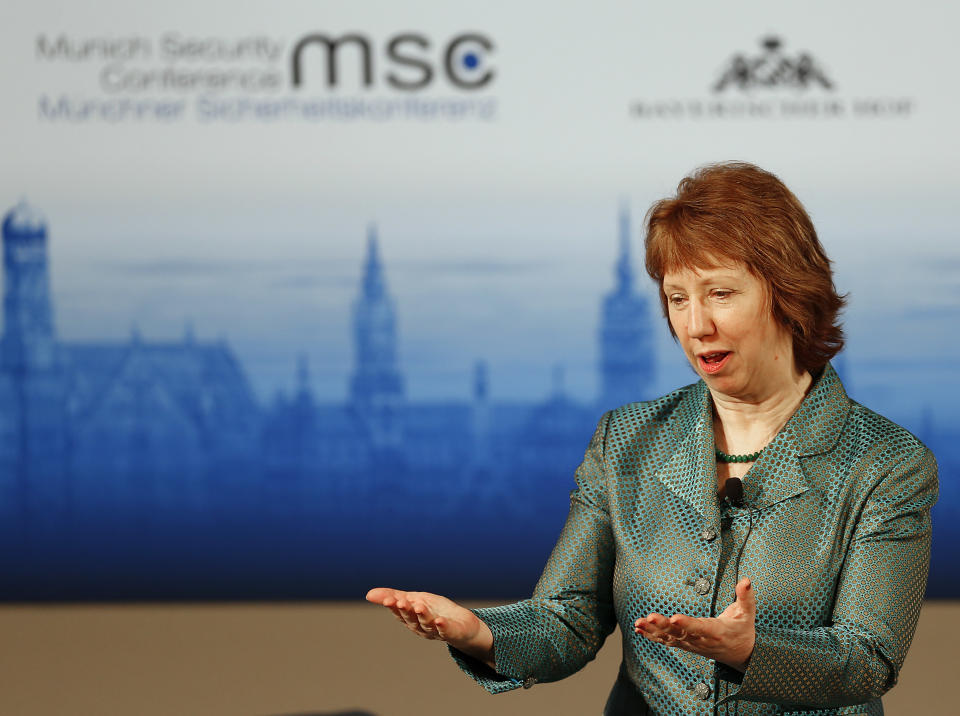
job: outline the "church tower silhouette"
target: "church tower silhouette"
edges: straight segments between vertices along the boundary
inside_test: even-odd
[[[42,216],[25,202],[21,202],[6,215],[3,224],[4,265],[4,332],[0,347],[3,369],[36,371],[52,369],[55,362],[55,340],[52,308],[50,298],[47,253],[47,226]]]
[[[404,384],[398,367],[396,313],[394,303],[387,290],[383,267],[379,254],[377,229],[372,224],[368,230],[367,253],[360,293],[354,304],[353,311],[355,354],[354,370],[350,385],[350,399],[352,406],[366,428],[373,450],[380,455],[398,454],[402,447],[402,411],[404,404]]]
[[[652,383],[655,363],[654,347],[647,300],[635,291],[630,251],[631,222],[628,209],[622,206],[619,218],[619,256],[615,266],[615,287],[603,298],[599,340],[601,385],[598,401],[600,410],[610,410],[629,402],[648,399],[647,391]]]
[[[26,514],[56,519],[64,497],[63,475],[66,440],[65,388],[63,370],[58,354],[49,284],[46,223],[42,215],[25,202],[21,202],[5,215],[2,227],[4,264],[4,329],[0,344],[0,405],[4,406],[0,420],[0,467],[13,481],[15,496],[10,495]]]

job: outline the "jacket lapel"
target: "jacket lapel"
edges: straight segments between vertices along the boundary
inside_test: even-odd
[[[810,484],[806,478],[793,440],[781,432],[768,446],[743,479],[744,495],[744,505],[759,511],[809,490]]]
[[[755,509],[760,510],[805,492],[811,485],[804,472],[801,458],[824,453],[832,449],[837,443],[850,411],[850,402],[834,369],[828,364],[786,425],[763,452],[744,478],[744,503]],[[709,521],[719,520],[712,419],[713,406],[709,391],[701,380],[678,410],[673,425],[678,448],[657,474],[659,480]]]
[[[832,450],[838,441],[850,411],[850,401],[834,369],[828,364],[815,382],[797,410],[746,475],[744,482],[744,503],[756,509],[762,509],[805,492],[812,484],[805,472],[802,459]]]
[[[719,523],[720,517],[717,499],[712,410],[712,399],[703,381],[695,385],[691,393],[681,404],[675,414],[672,427],[678,448],[657,473],[658,479],[669,489],[689,504],[710,523]]]

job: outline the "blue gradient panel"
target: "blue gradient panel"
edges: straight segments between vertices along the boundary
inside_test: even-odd
[[[637,289],[629,217],[622,212],[611,286],[598,300],[598,390],[594,401],[576,400],[567,393],[562,367],[553,368],[553,388],[540,400],[492,399],[489,365],[478,359],[466,399],[423,401],[411,396],[399,354],[398,308],[375,226],[367,232],[364,260],[352,278],[351,336],[328,339],[353,341],[352,362],[343,368],[346,400],[328,401],[316,396],[307,355],[291,355],[296,389],[266,401],[258,398],[242,358],[228,340],[198,340],[189,327],[181,339],[157,343],[135,332],[124,341],[64,341],[57,334],[49,267],[48,226],[40,214],[22,202],[3,221],[4,325],[0,349],[0,467],[2,471],[0,594],[8,600],[356,598],[380,583],[471,597],[511,597],[529,593],[563,523],[574,471],[601,412],[632,400],[652,398],[657,375],[654,329],[660,311]],[[934,560],[928,594],[937,597],[960,595],[956,480],[960,462],[956,424],[939,424],[930,405],[911,429],[934,450],[940,463],[942,496],[934,515]],[[848,386],[858,384],[858,371],[841,355],[835,364]],[[942,401],[956,403],[960,395],[955,382],[942,386]],[[195,266],[163,264],[157,270],[188,276]],[[872,378],[854,397],[870,406]],[[923,374],[925,366],[897,365],[902,374]],[[432,335],[438,348],[457,335]],[[476,56],[464,55],[464,66],[476,67]]]

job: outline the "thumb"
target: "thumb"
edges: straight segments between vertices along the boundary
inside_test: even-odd
[[[744,578],[737,583],[735,589],[737,601],[746,612],[752,615],[756,613],[756,602],[755,595],[750,578]]]

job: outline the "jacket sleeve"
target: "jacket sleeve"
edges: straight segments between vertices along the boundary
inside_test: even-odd
[[[839,577],[830,626],[806,630],[766,627],[757,629],[756,644],[739,689],[720,700],[738,699],[825,708],[864,703],[876,699],[895,685],[914,632],[926,586],[929,565],[931,533],[930,510],[938,495],[937,464],[931,452],[915,441],[897,463],[887,469],[866,499]]]
[[[612,577],[615,553],[608,512],[604,450],[610,412],[601,418],[576,475],[576,488],[572,492],[568,518],[531,598],[517,603],[474,611],[490,628],[493,634],[496,671],[455,649],[449,650],[460,667],[489,692],[498,693],[537,682],[559,680],[577,671],[593,658],[616,623],[612,601]]]

